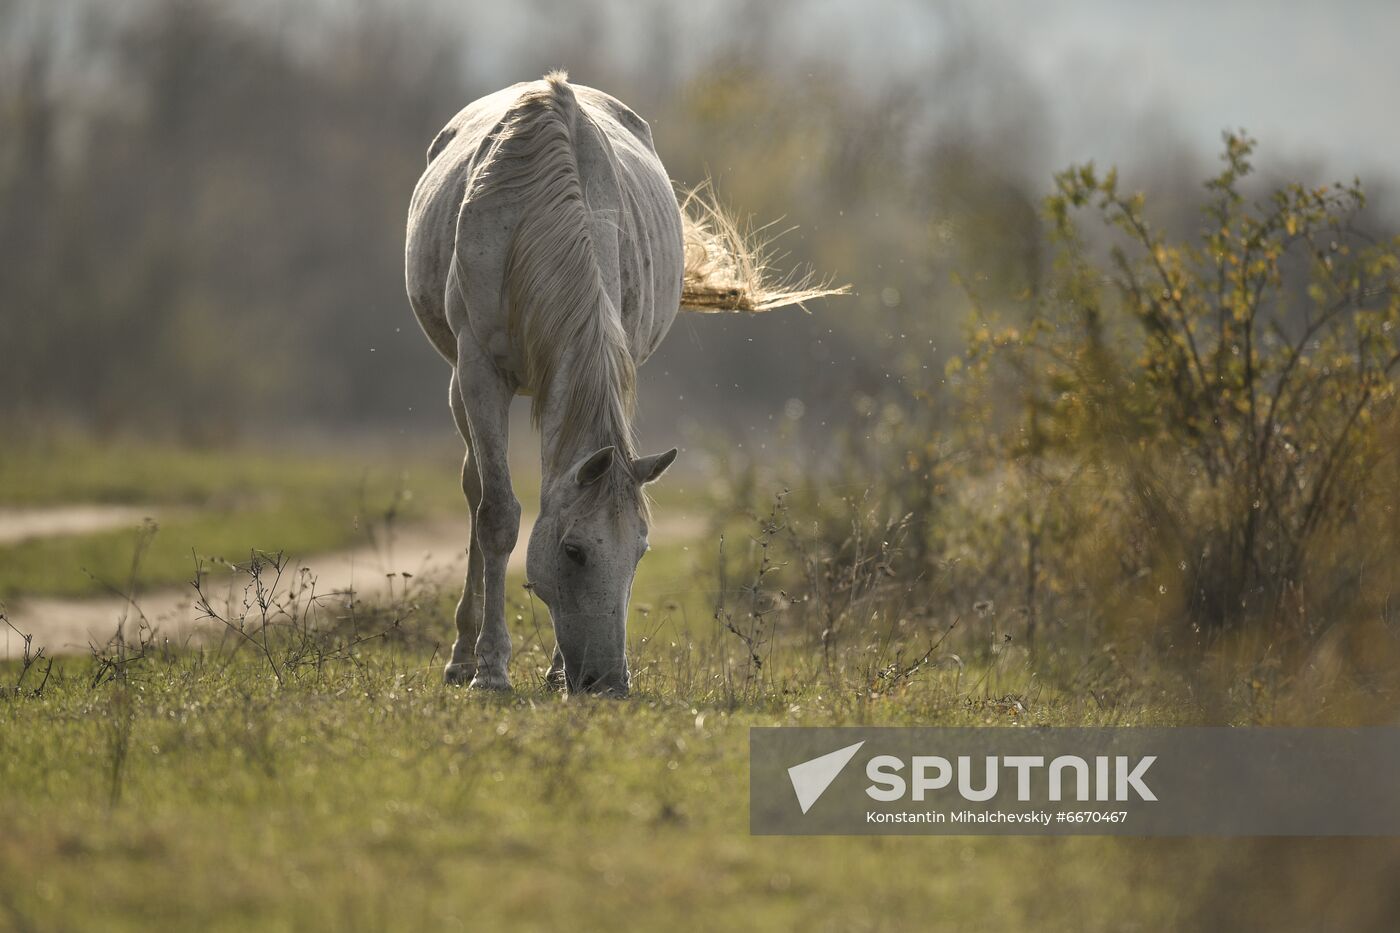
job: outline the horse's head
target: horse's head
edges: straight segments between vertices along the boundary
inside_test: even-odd
[[[629,682],[625,653],[628,600],[638,563],[648,547],[647,509],[642,487],[659,478],[675,459],[677,450],[629,461],[613,447],[604,447],[545,482],[539,514],[528,545],[527,572],[533,590],[549,608],[569,690],[626,695]]]

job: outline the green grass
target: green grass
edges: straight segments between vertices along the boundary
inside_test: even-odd
[[[90,503],[149,505],[160,521],[140,560],[136,581],[145,587],[185,583],[193,574],[193,554],[240,561],[254,548],[305,555],[363,542],[365,525],[393,507],[401,520],[410,521],[444,510],[463,510],[456,465],[449,454],[436,461],[406,463],[381,455],[291,453],[264,449],[197,450],[131,442],[103,444],[71,440],[24,443],[0,459],[0,506],[30,506]],[[27,595],[86,596],[126,586],[143,529],[136,525],[89,534],[40,538],[0,546],[0,598]]]
[[[206,506],[221,502],[231,505],[274,491],[280,494],[314,490],[356,483],[366,469],[342,457],[252,448],[195,448],[171,446],[149,441],[117,440],[105,443],[73,437],[29,438],[9,449],[0,461],[0,505],[61,505],[77,502]]]
[[[714,622],[714,543],[661,546],[643,562],[630,630],[637,692],[626,702],[562,697],[539,684],[553,644],[545,611],[515,584],[509,613],[516,649],[513,696],[479,695],[439,684],[454,593],[420,589],[352,620],[327,612],[313,633],[289,623],[271,642],[277,672],[253,645],[225,642],[194,651],[149,650],[116,678],[109,660],[59,660],[38,696],[43,662],[0,698],[0,928],[286,930],[556,929],[1119,930],[1294,928],[1385,929],[1400,851],[1393,841],[750,837],[747,827],[747,737],[750,726],[847,724],[1004,725],[1174,724],[1248,720],[1249,707],[1210,708],[1171,670],[1136,667],[1131,678],[1084,686],[1058,661],[1032,667],[1012,656],[979,656],[974,634],[949,642],[969,661],[889,680],[878,673],[923,643],[923,635],[894,624],[883,604],[824,661],[811,624],[821,610],[803,602],[773,616],[763,671],[755,672],[737,638]],[[730,529],[731,605],[762,549]],[[0,664],[0,687],[14,686],[20,666]]]
[[[656,695],[627,703],[565,701],[542,694],[504,701],[441,688],[434,674],[389,658],[277,691],[252,656],[228,668],[188,658],[148,666],[135,687],[88,689],[76,670],[44,700],[13,704],[3,711],[0,887],[12,911],[39,927],[128,929],[167,928],[391,929],[598,926],[649,928],[704,919],[711,928],[806,922],[857,924],[874,901],[887,921],[912,922],[939,901],[937,921],[948,928],[985,916],[1024,921],[1034,916],[1034,887],[1021,884],[988,900],[955,898],[971,863],[990,860],[999,844],[979,841],[766,840],[746,836],[745,728],[809,717],[753,714]],[[1061,852],[1078,868],[1083,897],[1098,889],[1089,869],[1103,867],[1092,846],[1011,844],[1042,870]],[[115,748],[124,741],[129,749],[114,781]],[[1151,913],[1160,918],[1171,905],[1161,890]]]
[[[356,527],[356,506],[354,498],[323,495],[313,500],[300,499],[243,510],[211,510],[185,515],[156,526],[136,571],[136,581],[144,587],[187,582],[195,573],[194,553],[231,562],[246,559],[251,548],[303,554],[344,546],[363,534]],[[139,526],[91,534],[37,539],[0,547],[0,598],[27,595],[85,596],[124,590],[131,575],[132,563],[145,534]]]
[[[142,662],[127,682],[90,687],[91,662],[69,662],[51,680],[42,697],[0,703],[0,916],[35,929],[614,929],[701,928],[1161,930],[1208,924],[1200,911],[1227,898],[1215,879],[1247,861],[1292,867],[1300,859],[1327,858],[1347,918],[1372,912],[1384,875],[1374,865],[1396,866],[1394,845],[1286,840],[1262,849],[1250,841],[942,838],[762,838],[747,835],[746,741],[750,725],[857,723],[981,724],[986,714],[935,683],[871,705],[847,705],[818,686],[774,702],[732,705],[719,695],[687,697],[659,688],[625,702],[566,699],[531,688],[506,699],[440,687],[436,665],[420,654],[374,651],[354,665],[295,675],[280,689],[262,661],[247,651],[230,664],[211,656],[185,655]],[[1297,904],[1292,870],[1281,878],[1261,871],[1228,902],[1264,909],[1271,897]],[[1036,720],[1061,725],[1100,723],[1103,714],[1086,698],[1056,697],[1036,708]],[[1173,712],[1145,707],[1127,717],[1170,721]]]

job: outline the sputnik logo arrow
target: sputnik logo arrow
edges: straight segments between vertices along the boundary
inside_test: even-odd
[[[803,814],[807,813],[863,745],[862,741],[788,768],[789,777]]]

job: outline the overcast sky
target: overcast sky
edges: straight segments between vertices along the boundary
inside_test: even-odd
[[[1079,101],[1148,117],[1158,113],[1201,146],[1212,145],[1224,127],[1246,126],[1263,146],[1322,161],[1328,169],[1343,174],[1383,172],[1395,178],[1400,160],[1400,2],[1301,2],[1250,0],[1180,0],[1154,3],[1099,0],[992,1],[983,4],[983,21],[998,24],[1032,73],[1045,80],[1065,81],[1072,93],[1064,96],[1056,123],[1067,130],[1094,117],[1073,105]]]
[[[830,55],[861,75],[940,55],[953,32],[972,33],[1016,62],[1045,93],[1055,134],[1055,151],[1044,154],[1050,168],[1090,157],[1109,162],[1129,158],[1154,124],[1202,153],[1216,152],[1222,129],[1244,127],[1260,140],[1262,151],[1315,162],[1342,177],[1400,177],[1400,2],[1381,0],[948,0],[789,0],[779,15],[794,50]],[[618,56],[637,55],[625,25],[662,18],[680,34],[674,54],[691,65],[703,61],[707,38],[719,42],[744,27],[733,1],[597,0],[612,11]],[[510,28],[527,28],[531,2],[465,3],[460,0],[425,0],[464,18],[474,36]],[[476,42],[473,54],[494,71],[510,67]]]
[[[980,0],[964,3],[935,0],[811,0],[803,29],[808,39],[874,65],[892,58],[939,55],[951,22],[959,22],[1010,55],[1046,93],[1057,149],[1047,157],[1056,165],[1091,157],[1110,162],[1129,155],[1146,127],[1157,122],[1198,150],[1213,151],[1223,129],[1245,127],[1260,141],[1263,150],[1318,162],[1330,173],[1400,177],[1400,2],[1381,0],[1152,0]]]

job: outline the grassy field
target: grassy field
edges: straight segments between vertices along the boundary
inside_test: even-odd
[[[566,698],[541,684],[552,644],[546,613],[514,582],[510,617],[517,645],[513,696],[480,695],[440,685],[453,593],[423,588],[357,616],[289,608],[273,630],[266,654],[255,642],[214,641],[197,651],[166,652],[154,641],[90,658],[0,668],[0,929],[658,929],[976,930],[1393,929],[1400,850],[1394,841],[750,837],[747,828],[747,731],[750,726],[851,724],[1034,725],[1250,723],[1268,708],[1278,722],[1385,718],[1384,709],[1360,714],[1334,686],[1248,703],[1170,667],[1107,671],[1085,661],[982,651],[983,632],[958,629],[942,647],[966,663],[910,664],[940,632],[902,616],[881,596],[856,608],[868,622],[823,650],[812,624],[822,606],[770,603],[782,573],[763,570],[776,533],[727,525],[726,570],[719,573],[718,540],[661,546],[641,566],[630,628],[636,692],[628,701]],[[757,587],[763,632],[738,609]],[[757,638],[759,668],[741,635]]]
[[[144,547],[135,581],[142,586],[182,584],[193,576],[193,551],[205,557],[241,560],[254,548],[304,555],[364,542],[366,525],[392,512],[400,521],[412,521],[442,510],[464,510],[453,454],[410,462],[379,453],[350,456],[251,449],[200,450],[147,443],[97,443],[68,439],[20,444],[0,460],[0,506],[56,506],[93,503],[149,506],[158,519],[154,531],[136,525],[86,534],[38,538],[0,545],[0,598],[24,595],[90,596],[127,585],[138,546]]]

